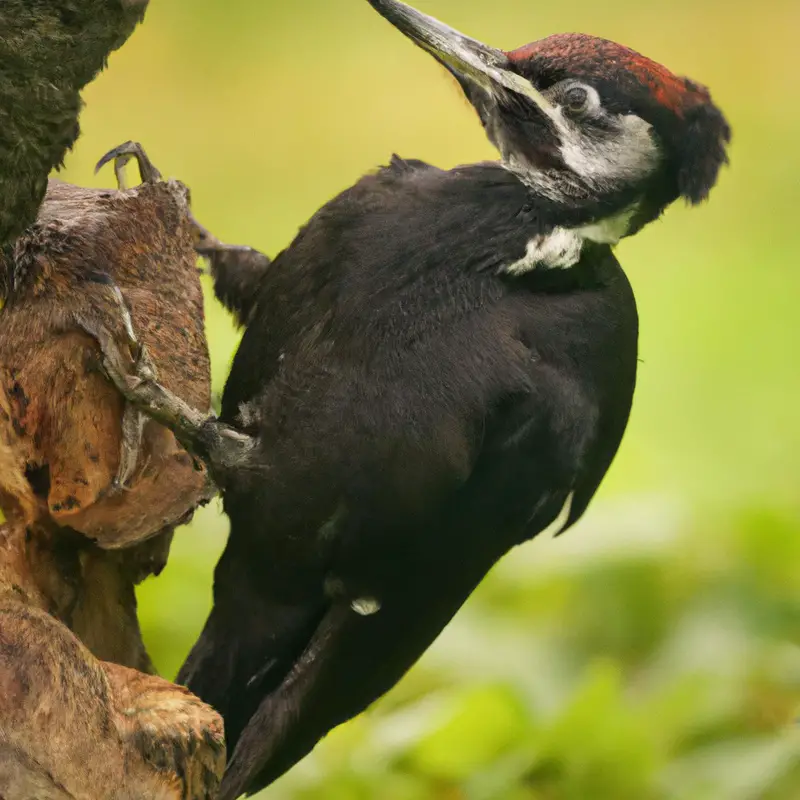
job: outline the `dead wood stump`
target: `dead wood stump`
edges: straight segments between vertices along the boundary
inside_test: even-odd
[[[173,530],[214,494],[205,472],[163,427],[129,414],[120,396],[98,369],[97,346],[80,325],[87,320],[124,337],[126,332],[113,286],[118,286],[131,312],[133,324],[164,384],[196,408],[210,407],[210,376],[203,307],[185,185],[157,177],[129,190],[92,190],[52,180],[37,221],[0,259],[0,270],[14,281],[0,314],[0,507],[7,522],[0,527],[0,800],[184,798],[210,799],[215,795],[225,764],[223,725],[219,715],[184,689],[154,676],[139,630],[134,587],[143,577],[159,573],[166,563]],[[114,483],[122,470],[125,485]]]
[[[115,332],[124,324],[104,276],[110,277],[121,290],[132,315],[134,326],[157,368],[161,381],[195,408],[210,407],[209,355],[204,334],[203,298],[197,270],[185,187],[177,181],[144,183],[128,191],[91,190],[52,180],[36,224],[21,237],[1,268],[16,276],[16,284],[0,314],[0,506],[7,519],[54,523],[78,531],[108,550],[139,542],[184,520],[208,493],[207,478],[166,428],[147,420],[135,470],[121,491],[113,491],[113,480],[120,465],[124,400],[97,369],[97,345],[76,323],[76,318],[93,319]]]

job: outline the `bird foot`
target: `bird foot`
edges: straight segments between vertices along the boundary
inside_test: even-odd
[[[247,246],[224,244],[195,219],[189,211],[189,220],[192,226],[195,251],[206,260],[209,265],[217,298],[227,309],[235,314],[240,324],[247,324],[258,295],[262,279],[271,262],[267,256],[254,248]]]
[[[139,142],[128,141],[112,149],[99,160],[95,168],[95,174],[99,172],[102,167],[113,161],[117,182],[119,190],[124,190],[128,187],[125,178],[125,168],[130,160],[136,159],[140,174],[141,182],[146,183],[155,183],[162,180],[162,175],[149,158]]]
[[[100,329],[106,330],[106,335],[118,342],[132,362],[139,365],[139,371],[148,371],[154,375],[154,368],[145,349],[136,336],[129,310],[119,288],[108,274],[99,271],[91,276],[92,282],[101,285],[104,293],[114,310],[114,317],[119,323],[114,334],[107,329],[102,317],[83,314],[76,317],[76,322],[81,329],[96,339]],[[110,485],[103,494],[107,496],[114,496],[128,490],[126,485],[137,469],[142,440],[147,417],[131,403],[126,401],[123,413],[119,461],[116,473]],[[105,365],[101,363],[100,368],[105,372]]]
[[[194,409],[158,382],[156,371],[144,347],[136,337],[125,302],[118,288],[114,286],[124,329],[127,333],[122,348],[107,326],[80,317],[76,319],[77,325],[97,342],[102,355],[101,368],[130,405],[169,429],[187,450],[207,463],[215,478],[224,480],[226,473],[246,464],[248,455],[255,445],[255,439],[220,422],[213,416]],[[135,425],[130,422],[130,431]]]
[[[193,231],[194,250],[200,255],[205,257],[214,265],[214,256],[225,254],[232,260],[259,261],[258,266],[265,268],[270,264],[270,258],[249,246],[243,245],[233,245],[224,243],[209,231],[189,212],[189,218]],[[248,269],[252,269],[254,265],[248,263]]]
[[[133,475],[136,469],[147,417],[129,402],[126,401],[123,414],[122,425],[122,437],[119,464],[116,474],[106,494],[108,496],[115,496],[128,491],[127,482]]]

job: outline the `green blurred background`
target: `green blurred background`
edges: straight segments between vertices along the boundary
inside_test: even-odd
[[[332,733],[310,758],[263,795],[280,799],[492,800],[790,800],[800,797],[800,737],[790,723],[800,709],[800,379],[798,301],[800,297],[800,112],[797,82],[798,0],[720,3],[702,0],[535,3],[528,0],[416,0],[418,7],[493,45],[510,48],[554,32],[579,30],[615,39],[709,85],[735,129],[730,164],[707,207],[674,210],[618,250],[637,293],[642,322],[640,379],[633,414],[620,454],[587,516],[567,536],[527,544],[501,562],[423,660],[391,694],[362,717]],[[82,139],[67,163],[65,179],[89,185],[110,185],[111,173],[92,176],[92,163],[110,147],[131,138],[141,141],[161,170],[190,184],[197,216],[221,238],[276,254],[317,207],[395,152],[446,166],[494,157],[471,110],[443,70],[385,23],[363,0],[153,0],[145,23],[86,94]],[[162,673],[172,677],[197,635],[209,608],[213,565],[223,546],[227,522],[214,504],[178,535],[167,572],[141,587],[140,598],[145,638]],[[221,390],[239,335],[209,293],[207,310],[216,392]]]

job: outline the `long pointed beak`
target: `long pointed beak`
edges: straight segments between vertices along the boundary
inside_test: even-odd
[[[397,0],[368,0],[371,6],[399,30],[456,74],[469,79],[491,92],[499,86],[530,98],[547,116],[553,117],[555,110],[546,98],[528,81],[511,69],[509,59],[503,51],[488,46],[467,36]]]

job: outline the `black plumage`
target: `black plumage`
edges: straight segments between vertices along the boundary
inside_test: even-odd
[[[499,558],[556,522],[563,531],[584,513],[620,445],[630,412],[636,377],[638,321],[634,296],[610,246],[657,217],[680,194],[695,203],[708,193],[723,162],[729,130],[706,90],[611,42],[580,35],[555,36],[509,54],[489,48],[394,0],[371,0],[371,4],[457,76],[503,160],[446,170],[398,157],[324,206],[274,262],[247,248],[227,248],[202,231],[200,248],[211,260],[218,296],[247,325],[224,392],[221,420],[204,419],[144,374],[130,376],[112,352],[106,351],[109,373],[126,396],[175,430],[187,446],[206,459],[221,489],[232,532],[215,574],[214,608],[178,679],[224,714],[230,759],[220,797],[227,800],[266,786],[306,754],[328,730],[363,710],[392,686],[427,648]]]
[[[532,230],[549,230],[554,222],[539,218],[525,187],[501,166],[486,164],[447,172],[401,160],[365,179],[324,208],[266,271],[257,308],[236,356],[223,399],[222,420],[259,438],[252,466],[225,483],[224,502],[233,533],[215,576],[215,606],[200,641],[178,677],[223,713],[231,749],[261,703],[248,745],[260,749],[268,743],[273,757],[257,783],[273,780],[316,743],[319,736],[384,693],[428,646],[498,558],[554,521],[574,491],[569,524],[585,510],[619,445],[631,405],[636,371],[637,317],[630,285],[609,248],[599,245],[570,271],[499,279],[496,271],[522,253]],[[381,610],[365,618],[350,609],[359,599],[376,600]],[[296,681],[280,686],[296,663],[304,665]]]

